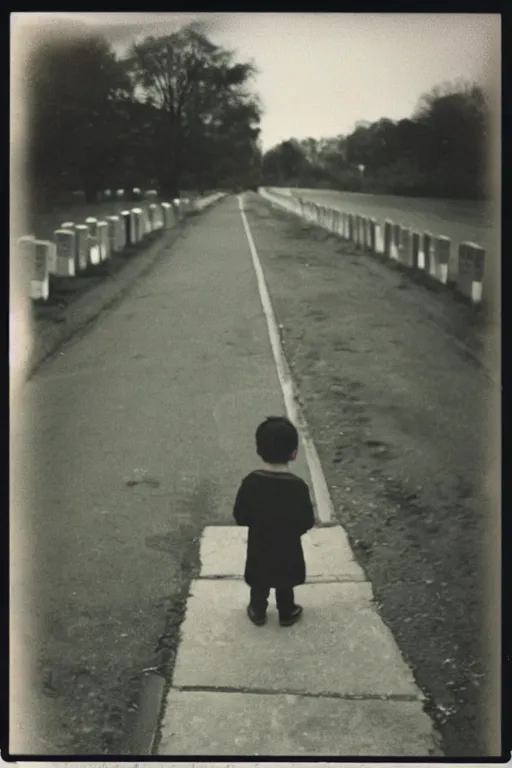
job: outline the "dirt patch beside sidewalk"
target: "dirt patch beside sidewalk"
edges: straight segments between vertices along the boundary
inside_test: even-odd
[[[488,564],[490,548],[500,546],[492,531],[498,510],[491,510],[484,486],[489,430],[490,397],[498,397],[480,365],[465,350],[463,336],[471,337],[468,309],[454,304],[448,295],[430,294],[427,289],[408,282],[400,274],[298,220],[272,210],[255,195],[246,196],[248,218],[281,329],[283,346],[301,394],[302,404],[323,465],[339,521],[346,529],[357,557],[372,583],[381,616],[387,622],[427,699],[426,708],[443,734],[445,755],[453,758],[499,755],[497,723],[489,722],[491,707],[498,696],[489,653],[485,646],[489,616]]]

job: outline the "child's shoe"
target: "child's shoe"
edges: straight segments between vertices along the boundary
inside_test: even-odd
[[[291,626],[297,622],[300,618],[303,612],[303,608],[299,605],[295,605],[291,613],[287,616],[280,616],[279,620],[280,626]]]
[[[248,616],[252,623],[257,626],[261,626],[265,624],[267,620],[266,614],[260,615],[256,614],[250,604],[247,608],[247,612]]]

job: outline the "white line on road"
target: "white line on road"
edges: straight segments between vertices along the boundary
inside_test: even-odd
[[[266,319],[271,346],[288,416],[298,429],[304,449],[306,460],[310,474],[318,518],[321,523],[328,523],[332,521],[334,512],[332,502],[321,464],[304,416],[298,404],[292,377],[282,349],[278,327],[265,279],[259,258],[244,210],[243,196],[238,196],[238,202],[242,220],[248,242],[257,279],[259,295]]]

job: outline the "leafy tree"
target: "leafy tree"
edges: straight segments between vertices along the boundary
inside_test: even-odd
[[[351,165],[356,166],[360,164],[367,166],[371,160],[372,138],[371,127],[366,125],[358,125],[352,134],[347,137],[346,148],[346,152],[347,162]]]
[[[432,180],[435,190],[440,191],[443,185],[448,193],[456,194],[465,189],[473,196],[481,194],[485,181],[485,172],[487,161],[488,111],[483,91],[475,85],[464,84],[459,90],[447,88],[428,94],[421,100],[416,115],[417,124],[421,130],[422,140],[418,155],[419,166],[424,169],[433,169]]]
[[[288,140],[281,143],[266,153],[263,158],[263,170],[265,178],[270,183],[278,185],[295,185],[302,176],[308,167],[309,163],[299,143],[294,140]]]
[[[319,162],[320,146],[321,142],[318,140],[310,137],[297,142],[307,160],[310,164],[315,164]]]
[[[309,138],[298,142],[290,141],[285,144],[301,149],[303,162],[282,144],[272,149],[265,155],[264,166],[267,176],[272,178],[276,184],[286,184],[297,178],[300,185],[314,184],[324,186],[336,185],[339,189],[411,195],[481,198],[486,194],[486,177],[489,111],[485,95],[481,88],[475,84],[460,80],[453,83],[443,83],[422,96],[412,117],[397,122],[383,118],[373,123],[358,121],[350,135],[316,139]],[[358,169],[364,165],[364,173]]]
[[[120,98],[128,98],[130,85],[106,41],[102,37],[81,36],[64,36],[60,43],[53,39],[40,44],[35,51],[28,65],[27,78],[29,86],[31,136],[28,151],[29,173],[32,184],[44,196],[51,195],[59,188],[82,188],[89,198],[93,198],[97,189],[107,183],[120,159],[117,142],[119,122],[117,103]]]
[[[31,134],[27,155],[28,170],[36,206],[55,203],[62,192],[81,189],[91,201],[98,191],[106,187],[160,186],[163,191],[176,195],[183,183],[190,187],[213,187],[225,184],[244,186],[258,183],[261,165],[261,151],[258,144],[261,106],[248,86],[255,70],[252,64],[236,62],[232,52],[214,44],[203,35],[199,25],[191,25],[178,33],[162,38],[149,38],[135,45],[128,56],[120,61],[102,36],[86,34],[80,26],[59,36],[41,40],[31,58],[26,74],[29,89]]]
[[[248,90],[248,84],[255,71],[253,64],[236,62],[233,52],[215,44],[203,34],[201,25],[194,23],[171,35],[157,38],[149,37],[132,47],[127,63],[136,92],[147,94],[159,112],[159,119],[155,125],[159,159],[159,180],[162,188],[176,195],[184,180],[204,183],[207,175],[206,166],[221,157],[220,166],[225,174],[229,175],[235,162],[247,169],[259,131],[260,107],[257,100]]]

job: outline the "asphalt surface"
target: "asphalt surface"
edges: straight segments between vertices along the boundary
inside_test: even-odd
[[[20,641],[13,650],[14,705],[10,752],[55,755],[122,754],[144,669],[150,666],[172,626],[175,636],[180,598],[196,563],[198,538],[205,525],[231,524],[232,501],[240,478],[255,465],[253,430],[263,416],[283,410],[250,255],[236,200],[231,197],[192,222],[186,235],[121,302],[44,363],[24,388],[13,426],[11,483],[14,631]],[[491,533],[479,523],[485,518],[482,495],[474,485],[482,471],[482,399],[488,395],[488,380],[437,331],[426,329],[422,309],[431,299],[418,288],[412,299],[385,270],[367,274],[357,262],[341,274],[332,247],[273,214],[251,194],[248,216],[310,423],[342,523],[354,540],[366,540],[366,551],[355,549],[384,606],[383,613],[420,682],[442,706],[455,706],[442,663],[454,649],[453,631],[481,635],[480,593],[473,591],[486,575],[477,554]],[[464,720],[464,710],[452,736],[452,749],[470,737],[476,721]],[[383,476],[400,480],[400,503],[379,496]],[[417,556],[409,537],[428,540],[427,557],[440,553],[441,565]],[[448,585],[426,597],[422,584],[442,572]],[[401,503],[409,480],[422,510]],[[472,661],[476,652],[470,636],[462,651]],[[409,526],[414,518],[434,527],[430,532]],[[402,586],[417,574],[416,593]],[[434,529],[441,518],[450,522],[449,531]],[[378,435],[363,433],[369,417]],[[332,341],[328,328],[347,337]],[[445,623],[451,609],[457,621]],[[373,566],[367,547],[377,553]],[[432,623],[441,610],[444,622]],[[458,687],[469,678],[464,669]],[[475,576],[467,577],[468,559]],[[28,685],[20,684],[25,669]]]
[[[197,556],[198,537],[206,524],[231,523],[234,495],[242,476],[258,464],[254,449],[254,428],[269,413],[284,411],[249,250],[236,199],[232,197],[189,223],[186,234],[122,301],[45,362],[24,388],[13,426],[12,528],[14,633],[28,642],[17,645],[13,668],[14,700],[11,752],[68,755],[123,753],[143,669],[152,667],[180,607],[179,599]],[[21,669],[30,669],[29,687],[20,684]]]

